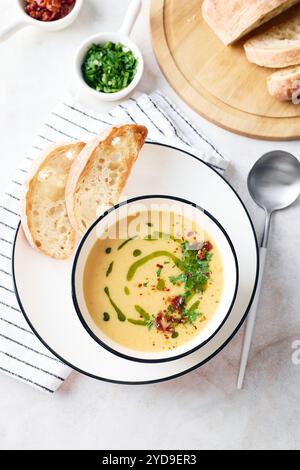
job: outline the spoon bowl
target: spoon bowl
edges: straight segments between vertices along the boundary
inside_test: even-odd
[[[261,157],[251,170],[248,179],[248,188],[252,197],[257,204],[268,212],[272,212],[283,209],[291,205],[298,198],[300,191],[300,164],[296,157],[287,152],[281,151],[274,151],[268,153]]]

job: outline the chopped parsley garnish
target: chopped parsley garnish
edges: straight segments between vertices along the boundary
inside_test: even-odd
[[[205,290],[211,272],[209,264],[212,258],[212,253],[208,252],[205,254],[205,258],[202,260],[197,259],[197,251],[191,250],[188,242],[184,242],[181,246],[182,246],[183,255],[182,262],[183,266],[181,274],[177,276],[173,276],[169,277],[170,282],[174,285],[178,283],[185,283],[185,292],[201,293]]]
[[[146,325],[148,329],[149,330],[153,329],[153,328],[155,324],[155,319],[156,318],[152,317],[153,318],[147,321],[147,325]]]
[[[198,309],[200,304],[200,301],[196,301],[189,309],[185,309],[183,316],[187,319],[189,323],[194,324],[198,318],[202,315],[199,311]]]
[[[94,89],[100,92],[107,93],[115,93],[127,87],[133,80],[137,70],[138,61],[131,50],[119,43],[106,42],[105,44],[92,44],[85,57],[82,66],[82,71],[83,77],[87,84]]]

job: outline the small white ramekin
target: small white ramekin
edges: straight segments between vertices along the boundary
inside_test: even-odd
[[[144,69],[144,64],[143,57],[139,49],[129,37],[131,31],[133,27],[141,9],[141,0],[132,0],[127,12],[122,26],[118,32],[106,32],[97,34],[90,37],[82,43],[77,52],[75,58],[74,68],[78,83],[84,90],[93,96],[103,101],[115,101],[123,99],[135,89],[142,77]],[[119,92],[111,93],[106,93],[100,92],[90,87],[85,81],[82,74],[82,64],[87,53],[92,44],[103,44],[107,42],[120,43],[132,51],[138,62],[136,74],[132,82],[125,88]]]
[[[1,30],[0,31],[0,42],[4,41],[17,32],[27,26],[31,26],[47,31],[57,31],[65,28],[69,26],[77,17],[81,9],[83,4],[83,0],[76,0],[75,4],[73,8],[68,15],[58,20],[51,21],[47,22],[41,21],[33,18],[26,13],[24,7],[24,0],[15,0],[19,15],[19,18]]]

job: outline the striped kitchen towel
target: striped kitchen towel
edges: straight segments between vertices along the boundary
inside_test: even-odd
[[[76,102],[71,98],[67,98],[56,107],[50,114],[41,129],[30,151],[24,158],[5,194],[0,205],[0,371],[23,381],[47,392],[54,392],[72,370],[51,354],[35,336],[26,322],[20,310],[14,291],[12,275],[12,250],[15,233],[19,222],[19,195],[21,186],[35,157],[51,143],[65,141],[69,139],[86,141],[108,126],[117,123],[137,123],[146,125],[149,130],[149,140],[168,144],[188,150],[206,161],[220,173],[224,173],[228,163],[226,159],[206,136],[182,114],[170,100],[159,92],[149,95],[141,94],[135,95],[127,101],[117,106],[110,112],[100,114],[88,109]]]

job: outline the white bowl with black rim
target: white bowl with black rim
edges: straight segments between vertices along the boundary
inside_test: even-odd
[[[80,321],[87,333],[101,346],[117,356],[134,361],[148,363],[156,363],[173,361],[193,353],[211,341],[228,319],[235,302],[239,281],[239,271],[237,258],[233,244],[222,225],[209,213],[204,209],[193,203],[184,199],[173,196],[149,195],[134,198],[116,205],[101,216],[89,229],[81,241],[75,256],[72,272],[72,295],[74,306]],[[102,236],[109,226],[113,226],[117,220],[123,219],[125,214],[131,214],[141,211],[141,206],[146,211],[151,211],[153,207],[161,207],[163,211],[174,212],[180,214],[193,221],[206,232],[210,234],[220,252],[223,269],[223,292],[214,315],[200,333],[188,342],[174,349],[161,352],[144,352],[125,347],[108,337],[94,321],[89,311],[85,300],[84,289],[84,271],[89,254],[96,241]]]

